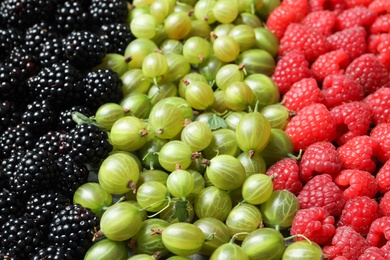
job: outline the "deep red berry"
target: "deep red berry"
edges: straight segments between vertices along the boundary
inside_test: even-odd
[[[390,191],[390,160],[387,160],[378,171],[375,177],[376,177],[377,182],[379,191],[383,194],[388,193],[386,192]]]
[[[368,37],[368,43],[367,45],[368,51],[376,55],[381,62],[383,64],[384,64],[388,71],[390,71],[390,34],[386,33],[381,33],[383,34],[373,34]]]
[[[369,28],[376,19],[377,17],[377,13],[371,10],[364,6],[359,5],[361,6],[356,6],[352,8],[344,10],[341,14],[337,16],[336,26],[337,30],[343,30],[349,28],[351,28],[357,26],[361,26],[365,28]]]
[[[294,21],[297,22],[301,21],[309,12],[310,11],[308,1],[306,0],[284,0],[282,3],[282,5],[287,5],[292,7],[295,11],[294,10],[295,17]]]
[[[302,51],[305,57],[309,62],[313,62],[319,56],[325,53],[329,50],[329,46],[325,36],[317,33],[316,31],[301,24],[295,23],[291,23],[287,28],[283,36],[280,41],[279,50],[279,55],[283,56],[289,52],[294,50],[298,50]]]
[[[270,14],[267,19],[266,24],[267,28],[280,40],[283,36],[289,24],[295,22],[295,12],[294,8],[288,5],[280,5],[274,9]]]
[[[388,216],[382,216],[384,217],[377,218],[371,225],[368,233],[366,237],[366,240],[370,246],[375,246],[380,248],[386,245],[387,242],[390,241],[390,217]]]
[[[379,207],[381,211],[384,216],[389,216],[390,218],[390,192],[387,192],[383,195],[384,196],[380,198]]]
[[[390,123],[384,123],[376,125],[373,129],[372,128],[370,134],[371,138],[372,138],[378,142],[379,146],[379,148],[377,154],[378,159],[383,163],[390,159]]]
[[[330,50],[338,50],[342,49],[348,54],[351,61],[358,57],[366,52],[366,38],[367,34],[365,29],[360,26],[356,27],[350,28],[338,31],[331,35],[327,37],[327,39],[330,45]]]
[[[390,121],[390,88],[380,88],[373,93],[367,96],[363,101],[370,107],[372,114],[372,120],[375,125],[382,123],[389,123]]]
[[[390,13],[390,0],[373,0],[368,7],[370,9],[374,11],[379,14],[384,13]]]
[[[302,183],[299,177],[299,166],[297,160],[290,158],[285,158],[280,160],[268,168],[266,172],[267,176],[273,176],[273,186],[274,190],[282,190],[286,189],[296,195],[302,190]]]
[[[364,236],[368,233],[369,228],[372,222],[377,218],[382,216],[378,203],[373,199],[366,196],[357,196],[347,201],[345,205],[341,215],[337,223],[337,227],[345,226],[349,226],[353,228],[357,232]]]
[[[318,81],[322,82],[327,75],[336,74],[342,74],[349,64],[350,63],[348,54],[343,50],[334,50],[336,51],[331,51],[321,55],[314,61],[311,67],[314,76]]]
[[[350,260],[357,260],[362,253],[370,246],[366,241],[363,236],[350,227],[348,226],[344,226],[336,228],[336,233],[333,238],[330,244],[323,247],[323,253],[326,254],[329,259],[333,259],[338,256],[342,256]]]
[[[384,14],[379,16],[378,16],[371,26],[370,29],[370,33],[373,34],[386,33],[390,33],[390,14]]]
[[[319,11],[323,10],[327,10],[332,11],[336,14],[338,14],[342,12],[345,8],[345,4],[344,0],[309,0],[309,3],[311,12]]]
[[[359,101],[363,99],[364,95],[363,88],[356,81],[349,77],[344,75],[337,74],[326,75],[322,84],[322,90],[324,98],[324,103],[329,109],[336,106],[353,101]]]
[[[290,235],[304,235],[307,239],[320,245],[324,244],[332,238],[336,230],[335,225],[335,221],[333,216],[329,215],[328,211],[321,207],[310,207],[312,208],[298,210],[294,218],[290,231]],[[296,241],[303,240],[306,238],[298,237],[294,239]]]
[[[299,151],[301,149],[306,149],[310,145],[316,142],[323,141],[333,141],[335,137],[336,133],[336,127],[333,118],[328,110],[325,105],[316,103],[308,106],[300,110],[290,121],[287,125],[285,131],[291,138],[293,142],[295,151]]]
[[[283,94],[287,92],[294,83],[304,78],[312,77],[311,71],[309,68],[309,64],[302,53],[297,51],[298,52],[291,52],[282,57],[277,63],[276,67],[272,76],[273,80],[277,86],[280,93]]]
[[[359,101],[352,101],[354,102],[345,103],[335,107],[330,110],[331,115],[334,119],[336,126],[336,141],[338,145],[343,145],[349,140],[355,137],[368,134],[370,128],[371,122],[371,111],[368,106],[364,103]]]
[[[375,196],[378,191],[378,184],[376,181],[375,177],[368,172],[354,169],[344,169],[338,174],[334,180],[337,185],[344,191],[342,195],[345,200],[348,200],[358,196],[366,196],[372,198]]]
[[[302,180],[306,182],[311,178],[316,175],[325,173],[334,176],[340,171],[342,166],[342,162],[340,157],[334,145],[330,142],[317,142],[310,145],[305,151],[301,159],[300,168],[300,176]]]
[[[301,24],[302,24],[316,31],[322,35],[327,36],[331,35],[333,32],[336,22],[337,16],[334,12],[327,10],[322,10],[320,11],[310,12],[306,17],[302,19]]]
[[[390,254],[389,252],[377,247],[372,247],[374,246],[367,248],[364,252],[358,259],[359,260],[368,260],[366,259],[375,260],[387,260],[390,258]]]
[[[316,80],[313,78],[306,78],[294,83],[288,91],[284,94],[283,98],[284,102],[283,105],[292,111],[296,111],[297,112],[303,108],[314,103],[323,103],[323,95],[318,85]]]
[[[334,216],[338,216],[340,215],[345,204],[345,200],[342,195],[342,192],[338,186],[333,182],[332,177],[328,174],[320,174],[322,175],[317,175],[308,181],[298,195],[297,198],[300,204],[300,209],[305,209],[313,207],[322,207],[328,211],[330,215]]]

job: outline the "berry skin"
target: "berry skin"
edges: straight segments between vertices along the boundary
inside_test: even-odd
[[[300,168],[300,176],[302,180],[306,182],[314,176],[320,174],[328,174],[334,176],[340,171],[342,166],[342,162],[340,157],[335,147],[332,143],[328,142],[317,142],[310,145],[305,151],[301,159]]]
[[[335,221],[333,216],[329,215],[328,211],[321,207],[310,207],[312,208],[298,210],[293,220],[292,225],[290,230],[290,234],[294,236],[299,234],[304,236],[311,241],[316,243],[319,245],[324,245],[327,241],[331,239],[335,233],[336,229],[334,225]],[[303,240],[306,238],[298,237],[294,239],[296,241]]]
[[[91,0],[89,7],[89,17],[91,24],[104,24],[120,22],[126,20],[128,12],[127,4],[127,0]]]
[[[369,4],[368,8],[374,11],[379,14],[388,12],[389,14],[390,10],[390,1],[388,0],[374,0]]]
[[[381,198],[379,203],[379,207],[384,216],[389,216],[390,218],[390,192],[386,192]]]
[[[329,259],[334,259],[338,256],[342,256],[350,260],[357,260],[362,253],[370,246],[366,241],[363,236],[362,236],[352,228],[348,226],[344,226],[342,227],[338,227],[334,236],[330,244],[323,247],[323,253],[326,254]]]
[[[305,209],[313,207],[321,207],[327,210],[329,214],[335,217],[339,216],[341,213],[346,201],[342,196],[342,192],[338,186],[332,181],[332,177],[328,174],[320,174],[322,175],[317,175],[308,181],[298,195],[297,198],[300,204],[300,209]]]
[[[369,28],[374,21],[376,20],[377,16],[377,14],[373,11],[364,6],[355,6],[355,7],[348,9],[344,10],[341,14],[337,16],[336,28],[340,31],[345,29],[350,28],[357,26],[361,26],[367,28]]]
[[[333,119],[329,111],[325,106],[326,105],[316,103],[306,107],[300,110],[297,115],[293,117],[287,125],[285,131],[291,138],[294,144],[294,150],[298,151],[301,149],[306,149],[310,145],[316,142],[323,141],[333,141],[335,137],[336,133],[336,127]]]
[[[353,8],[357,6],[368,6],[371,2],[373,0],[345,0],[346,8],[349,9]]]
[[[24,214],[24,211],[26,207],[25,203],[22,199],[18,197],[16,193],[10,192],[5,189],[1,189],[3,190],[0,193],[0,226],[2,226],[5,222],[14,217],[18,217]]]
[[[104,40],[107,49],[107,53],[117,53],[123,55],[127,46],[134,38],[131,32],[128,24],[124,23],[112,23],[110,24],[103,24],[100,29],[99,32],[100,37]]]
[[[273,177],[273,186],[274,190],[281,190],[285,189],[291,192],[296,195],[302,190],[302,183],[299,177],[299,166],[297,160],[290,158],[283,158],[271,166],[267,169],[266,174]]]
[[[51,130],[55,127],[57,118],[58,116],[56,111],[54,107],[50,101],[43,99],[45,100],[35,100],[31,103],[27,105],[26,111],[22,115],[22,122],[34,132],[37,136]]]
[[[371,53],[366,53],[368,54],[364,54],[352,61],[346,69],[345,74],[349,76],[359,83],[362,87],[366,95],[373,93],[380,88],[390,88],[390,75],[386,68],[375,55]]]
[[[334,181],[343,191],[343,199],[348,200],[358,196],[366,196],[370,198],[374,197],[378,191],[378,184],[376,181],[375,177],[368,172],[360,170],[352,169],[346,169],[341,171],[336,177]]]
[[[81,30],[87,19],[87,11],[83,7],[81,1],[75,1],[67,0],[60,3],[56,6],[56,11],[54,15],[56,30],[60,32],[61,34],[65,35],[69,33],[74,30]]]
[[[39,57],[39,60],[41,67],[51,67],[52,64],[58,63],[62,63],[65,61],[63,49],[63,43],[61,39],[56,37],[56,38],[46,40],[42,45],[42,47],[38,57]]]
[[[365,28],[360,26],[350,28],[340,31],[338,31],[331,35],[327,37],[327,40],[330,44],[330,50],[344,50],[348,54],[351,61],[362,55],[366,52],[366,38],[367,34]]]
[[[382,165],[375,176],[378,184],[378,188],[381,193],[384,194],[390,191],[390,160],[388,160]]]
[[[294,83],[288,91],[284,94],[283,98],[284,102],[283,105],[289,109],[289,110],[297,112],[303,108],[314,103],[323,103],[323,96],[321,91],[318,85],[316,80],[313,78],[305,78]]]
[[[333,12],[328,10],[322,10],[320,11],[310,12],[300,23],[316,31],[322,35],[324,36],[328,36],[332,34],[335,26],[336,22],[337,15]]]
[[[385,260],[389,259],[390,256],[389,252],[386,251],[380,248],[371,246],[373,247],[368,247],[364,252],[358,259],[359,260],[365,260],[369,259],[374,260]]]
[[[377,141],[367,135],[363,135],[361,136],[357,136],[349,140],[337,149],[342,161],[342,165],[344,169],[356,169],[373,173],[376,168],[375,157],[379,149],[379,145]]]
[[[338,145],[340,146],[344,144],[349,140],[355,137],[364,135],[368,134],[370,128],[371,122],[371,111],[368,106],[364,103],[359,101],[354,101],[342,104],[335,107],[330,110],[331,115],[334,119],[336,126],[337,136],[335,140]]]
[[[18,124],[19,125],[9,127],[1,134],[0,139],[0,158],[4,159],[9,158],[13,154],[24,153],[33,148],[37,140],[36,136],[30,127],[22,123]]]
[[[376,20],[373,23],[370,28],[370,32],[371,34],[390,33],[390,24],[389,20],[390,18],[390,14],[385,14],[378,16]]]
[[[367,45],[368,51],[376,55],[380,61],[384,64],[388,71],[390,71],[390,34],[386,33],[381,33],[383,34],[373,34],[369,36],[367,41],[368,41]]]
[[[366,237],[366,239],[367,243],[371,246],[375,246],[379,248],[380,248],[386,245],[390,239],[390,217],[386,216],[381,216],[383,217],[378,218],[372,222],[368,233]]]
[[[332,74],[326,76],[322,84],[322,90],[324,98],[324,104],[330,109],[336,106],[353,101],[359,101],[363,99],[364,95],[363,88],[356,81],[351,78],[344,75],[338,74]]]
[[[374,125],[380,124],[383,123],[389,123],[390,121],[390,88],[380,88],[373,93],[367,96],[366,97],[363,101],[370,107],[372,114],[372,121]]]
[[[32,257],[31,259],[33,260],[50,259],[58,259],[71,260],[73,259],[71,255],[65,255],[65,250],[62,248],[58,246],[57,246],[47,245],[49,246],[44,246],[38,250],[36,250],[36,252]]]
[[[47,151],[56,161],[62,154],[66,153],[65,146],[65,140],[66,134],[65,132],[57,131],[50,131],[46,133],[42,135],[41,135],[36,143],[35,147]]]
[[[316,80],[322,82],[327,75],[336,74],[342,74],[349,64],[350,63],[348,54],[343,50],[334,50],[336,51],[331,51],[321,55],[312,63],[311,69]]]
[[[305,57],[309,62],[313,62],[315,60],[321,55],[327,52],[329,48],[328,43],[325,37],[313,30],[301,24],[295,23],[291,23],[287,28],[283,37],[280,41],[279,50],[279,55],[282,56],[291,51],[296,50],[301,50]]]
[[[377,153],[377,156],[380,162],[383,163],[390,159],[390,123],[382,123],[384,124],[379,124],[375,126],[375,127],[371,129],[370,136],[379,143],[379,149]]]
[[[373,199],[366,196],[358,196],[348,200],[345,205],[341,215],[337,223],[337,227],[345,226],[349,226],[353,228],[357,232],[364,236],[368,233],[369,228],[372,222],[377,218],[382,216],[378,203]]]
[[[283,36],[289,24],[295,22],[295,10],[292,6],[286,5],[280,5],[274,9],[270,14],[267,19],[266,24],[267,28],[278,38],[278,40],[282,39]]]
[[[301,21],[304,17],[306,17],[309,12],[310,12],[309,5],[307,0],[285,0],[281,3],[284,5],[287,5],[292,7],[295,11],[295,17],[294,21],[297,22]]]

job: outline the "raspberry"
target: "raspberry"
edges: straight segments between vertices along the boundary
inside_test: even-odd
[[[309,0],[309,4],[311,12],[313,12],[323,10],[327,10],[332,11],[336,14],[338,14],[342,12],[345,8],[345,5],[344,0]]]
[[[335,233],[336,229],[334,225],[335,220],[333,216],[329,215],[328,211],[321,207],[310,207],[312,208],[298,210],[293,220],[290,232],[291,235],[296,235],[300,234],[303,235],[311,241],[321,245],[325,244]],[[297,241],[302,240],[305,238],[299,237],[298,237],[293,240]]]
[[[369,229],[369,231],[366,237],[366,239],[367,243],[371,246],[375,246],[380,248],[386,245],[387,243],[390,239],[390,217],[388,216],[383,216],[373,221]]]
[[[340,157],[335,147],[332,143],[328,142],[316,142],[318,143],[311,144],[305,151],[302,157],[300,165],[300,176],[303,181],[307,181],[315,175],[322,174],[328,174],[332,176],[336,175],[340,171],[342,166],[342,162]]]
[[[372,114],[372,120],[375,125],[382,123],[389,123],[390,121],[390,88],[380,88],[373,93],[367,96],[363,101],[370,107]]]
[[[377,156],[380,162],[385,163],[389,158],[390,160],[390,123],[382,123],[384,124],[380,124],[376,125],[372,130],[371,128],[370,136],[379,143],[379,149],[377,153]]]
[[[287,92],[294,83],[304,78],[312,77],[311,71],[309,68],[309,64],[302,53],[297,51],[298,52],[291,52],[282,57],[277,63],[274,72],[272,76],[272,80],[274,81],[277,86],[280,93],[283,94]]]
[[[273,186],[274,190],[281,190],[285,189],[291,192],[296,195],[302,190],[302,183],[299,177],[299,166],[297,160],[290,158],[283,158],[268,168],[266,172],[267,176],[274,176],[273,182]]]
[[[285,0],[281,3],[284,5],[287,5],[292,7],[295,11],[295,17],[294,21],[297,22],[301,21],[309,12],[310,11],[309,6],[309,4],[307,0]]]
[[[323,247],[323,252],[329,259],[333,259],[339,256],[342,256],[349,260],[357,260],[359,257],[369,246],[364,237],[357,232],[349,226],[344,226],[342,227],[338,227],[334,236],[330,244]]]
[[[335,216],[335,217],[340,215],[345,204],[345,200],[342,196],[342,192],[338,186],[332,181],[332,177],[328,174],[320,174],[322,175],[317,175],[308,181],[298,195],[297,198],[300,204],[300,209],[305,209],[313,207],[322,207],[328,211],[330,215]]]
[[[329,108],[330,108],[349,102],[362,100],[364,96],[364,93],[362,88],[356,81],[351,78],[344,75],[332,74],[325,77],[322,83],[322,90],[324,98],[324,104]]]
[[[358,6],[367,6],[373,1],[371,0],[345,0],[346,8],[352,8]]]
[[[342,195],[345,200],[348,200],[358,196],[366,196],[372,198],[375,196],[378,191],[378,184],[374,176],[369,173],[370,172],[354,169],[346,169],[341,171],[336,177],[334,181],[343,191],[343,195]]]
[[[370,28],[370,33],[374,34],[385,33],[390,33],[390,14],[385,14],[378,16],[376,20],[373,23]]]
[[[336,26],[337,30],[343,30],[349,28],[351,28],[357,26],[361,26],[367,28],[369,28],[376,19],[378,14],[364,6],[357,6],[352,8],[344,10],[341,14],[337,16]]]
[[[388,71],[390,71],[390,34],[386,33],[384,33],[380,34],[370,35],[368,39],[368,43],[367,47],[369,52],[371,52],[377,56],[380,61],[384,64]]]
[[[321,141],[333,141],[335,137],[336,131],[336,127],[333,118],[328,110],[325,105],[316,103],[306,107],[300,110],[297,115],[293,117],[287,125],[285,131],[291,138],[294,144],[295,151],[299,151],[301,149],[305,149],[311,144]]]
[[[301,24],[295,23],[291,23],[287,28],[284,34],[283,38],[281,38],[279,48],[279,55],[282,56],[286,54],[287,52],[295,50],[301,50],[309,62],[313,62],[318,56],[327,52],[329,48],[328,43],[325,37],[313,30]]]
[[[364,236],[368,233],[369,228],[372,222],[377,218],[382,216],[378,203],[373,199],[366,196],[357,196],[347,201],[345,205],[341,215],[337,223],[337,227],[345,226],[349,226],[353,228],[357,232]]]
[[[378,188],[381,193],[384,194],[390,191],[390,160],[388,160],[384,165],[380,168],[375,176],[378,184]]]
[[[379,207],[384,216],[389,216],[390,218],[390,192],[386,192],[380,200],[379,205]]]
[[[269,30],[280,40],[283,36],[289,24],[291,24],[295,19],[295,10],[292,6],[286,5],[280,5],[274,9],[270,14],[267,19],[266,25]]]
[[[379,14],[384,13],[390,13],[390,0],[374,0],[369,4],[368,8],[374,11]]]
[[[337,136],[335,140],[338,145],[343,145],[349,140],[355,137],[367,134],[370,127],[371,121],[371,112],[369,108],[365,103],[358,101],[352,101],[354,102],[346,103],[342,104],[331,109],[330,112],[335,121],[336,127],[336,134]]]
[[[282,104],[290,110],[298,112],[301,109],[305,107],[314,103],[322,103],[323,99],[323,94],[318,86],[317,81],[313,78],[306,78],[294,83],[289,90],[285,94],[283,98],[285,102]]]
[[[310,12],[306,17],[302,19],[301,24],[302,24],[316,31],[322,35],[327,36],[331,35],[333,32],[334,27],[336,23],[336,20],[337,16],[334,12],[327,10],[322,10],[320,11]]]
[[[316,80],[322,82],[327,75],[334,74],[342,74],[349,64],[350,63],[348,54],[343,50],[334,50],[336,51],[331,51],[321,55],[312,63],[311,69]]]
[[[369,259],[376,260],[384,260],[389,259],[390,254],[384,250],[377,247],[368,247],[364,252],[358,259],[359,260],[365,260]]]
[[[351,62],[349,66],[346,69],[345,74],[351,77],[361,85],[366,95],[374,92],[380,88],[390,88],[390,75],[386,68],[374,54],[368,53],[362,55]]]
[[[335,33],[327,37],[330,46],[330,50],[338,50],[342,49],[348,54],[351,61],[363,54],[366,53],[366,38],[367,34],[365,29],[360,26],[350,28],[335,32]]]

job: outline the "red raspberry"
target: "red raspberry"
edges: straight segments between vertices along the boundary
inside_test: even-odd
[[[374,260],[386,260],[390,259],[390,253],[380,248],[376,247],[368,247],[364,252],[358,259],[359,260],[369,260],[367,259]]]
[[[306,149],[310,145],[316,142],[323,141],[333,141],[335,137],[336,133],[336,128],[333,119],[325,105],[316,103],[308,106],[302,109],[298,112],[296,116],[292,117],[290,121],[287,125],[285,131],[291,138],[294,144],[295,151],[299,151],[301,149]]]
[[[345,204],[345,200],[342,196],[342,192],[338,186],[332,181],[332,177],[328,174],[320,174],[322,175],[317,175],[308,181],[298,195],[297,198],[300,204],[300,209],[305,209],[313,207],[322,207],[328,211],[330,215],[335,216],[335,217],[340,215]]]
[[[381,193],[384,194],[390,191],[390,160],[388,160],[384,165],[380,168],[375,176],[378,184],[378,188]]]
[[[384,216],[389,216],[390,218],[390,192],[386,192],[380,200],[379,205],[380,209]]]
[[[384,14],[377,17],[377,18],[371,26],[370,29],[371,34],[388,33],[390,33],[390,14]]]
[[[333,11],[336,15],[342,12],[345,8],[345,4],[344,0],[309,0],[309,2],[310,10],[313,12],[317,11],[326,10]]]
[[[340,171],[342,166],[342,162],[340,157],[335,147],[332,143],[328,142],[316,142],[318,143],[311,144],[305,151],[301,159],[300,168],[300,176],[303,181],[307,181],[314,176],[320,174],[328,174],[334,176]]]
[[[331,51],[321,55],[314,61],[311,67],[314,76],[318,81],[322,82],[327,75],[334,74],[342,74],[349,64],[350,63],[348,54],[343,50],[334,50],[336,51]]]
[[[272,76],[272,80],[274,81],[277,86],[280,93],[283,94],[287,92],[294,83],[304,78],[312,77],[311,71],[309,68],[309,64],[306,60],[304,55],[300,52],[291,52],[287,54],[278,61],[276,67]]]
[[[368,233],[366,237],[366,240],[370,246],[375,246],[380,248],[384,246],[386,246],[386,244],[390,239],[390,217],[388,216],[383,216],[381,217],[376,219],[371,225]]]
[[[284,35],[280,41],[279,50],[279,55],[283,56],[287,53],[294,50],[298,50],[302,51],[306,58],[309,62],[313,62],[318,56],[327,52],[329,48],[329,45],[324,35],[319,34],[314,30],[307,27],[301,24],[295,23],[291,23],[287,28]]]
[[[368,233],[371,223],[376,219],[382,216],[378,203],[373,199],[366,196],[357,196],[347,201],[342,212],[337,224],[338,227],[345,226],[349,226],[353,228],[357,232],[364,236]]]
[[[339,187],[344,190],[342,195],[345,200],[348,200],[358,196],[366,196],[372,198],[375,196],[378,191],[378,184],[376,181],[375,177],[368,172],[355,169],[344,169],[338,174],[334,180]]]
[[[288,91],[284,94],[283,98],[284,102],[283,105],[289,109],[289,110],[298,112],[301,109],[305,107],[314,103],[323,103],[323,95],[318,85],[316,80],[313,78],[304,78],[299,81],[294,83]]]
[[[274,9],[269,15],[266,22],[266,25],[269,30],[274,33],[275,36],[280,40],[283,36],[289,24],[293,23],[295,20],[295,12],[294,8],[288,5],[280,5]]]
[[[309,13],[306,17],[302,19],[301,24],[302,24],[316,31],[322,35],[327,36],[331,35],[333,32],[334,27],[336,22],[337,15],[333,12],[328,10],[320,10],[322,11],[317,11]]]
[[[333,259],[339,256],[343,256],[349,260],[357,260],[359,257],[369,246],[364,237],[357,232],[349,226],[344,226],[336,228],[336,233],[333,238],[330,244],[323,247],[323,252],[329,259]]]
[[[322,245],[332,238],[336,230],[334,217],[330,215],[328,211],[321,207],[313,207],[306,209],[301,209],[297,211],[292,223],[290,231],[290,235],[304,235],[308,239],[313,242],[317,243],[318,245]],[[298,237],[294,239],[296,241],[303,240],[306,238]]]
[[[368,41],[368,51],[372,52],[372,53],[377,55],[378,59],[383,63],[389,72],[390,70],[390,34],[386,33],[382,33],[384,34],[374,34],[369,36]]]
[[[363,135],[354,137],[348,141],[338,148],[338,152],[341,158],[343,167],[345,169],[356,169],[372,173],[375,171],[376,167],[375,157],[379,149],[379,145],[377,141],[367,135]]]
[[[322,90],[324,98],[324,104],[329,108],[331,108],[348,102],[355,101],[359,101],[363,99],[364,95],[362,87],[354,80],[348,76],[335,74],[327,75],[322,83]]]
[[[385,87],[390,87],[389,73],[386,68],[374,54],[368,53],[362,55],[351,62],[347,68],[345,74],[351,77],[361,85],[366,95],[375,92],[377,89]]]
[[[377,18],[377,13],[371,10],[364,6],[357,6],[352,8],[344,10],[341,14],[337,16],[336,26],[337,30],[343,30],[349,28],[351,28],[357,26],[361,26],[365,28],[369,28]]]
[[[284,0],[282,3],[282,5],[287,5],[292,7],[295,11],[295,17],[294,21],[297,22],[301,21],[309,12],[310,11],[308,1],[306,0]]]
[[[327,39],[330,45],[330,50],[338,50],[342,49],[348,54],[351,61],[363,54],[366,53],[366,38],[367,34],[365,29],[360,26],[350,28],[339,31],[327,37]]]
[[[376,124],[385,123],[390,123],[390,88],[380,88],[373,93],[367,96],[363,101],[368,104],[368,105],[371,109],[373,122],[376,126]]]
[[[343,256],[336,256],[336,257],[332,259],[334,260],[349,260],[349,259]]]
[[[274,190],[282,190],[286,189],[296,195],[302,190],[302,183],[299,177],[299,166],[297,160],[290,158],[284,158],[271,166],[267,169],[266,174],[274,177],[273,182],[273,186]]]
[[[390,160],[390,123],[383,123],[377,125],[371,130],[370,135],[370,136],[379,143],[379,148],[377,154],[378,159],[381,163],[385,163],[389,158]]]
[[[345,0],[346,8],[352,8],[358,6],[367,6],[373,1],[371,0]]]
[[[358,101],[352,101],[354,102],[345,103],[335,107],[330,110],[330,112],[333,117],[336,124],[336,141],[338,145],[343,145],[349,140],[355,137],[367,134],[371,124],[371,112],[369,108],[365,103]]]
[[[374,11],[379,14],[384,13],[390,13],[390,0],[373,0],[369,6],[367,7],[370,9]]]

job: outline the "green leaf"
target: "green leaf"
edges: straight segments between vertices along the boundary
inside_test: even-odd
[[[216,130],[222,128],[228,128],[228,126],[225,120],[219,116],[215,114],[214,114],[212,118],[209,119],[207,123],[211,130]]]
[[[75,112],[72,112],[72,120],[76,122],[78,125],[85,124],[90,124],[94,125],[98,127],[104,131],[106,131],[106,129],[95,121],[94,119],[88,117],[81,113],[77,111],[73,111]]]
[[[187,200],[183,201],[184,200],[178,200],[180,201],[176,201],[174,205],[174,212],[172,216],[173,219],[177,218],[179,222],[188,222],[189,220],[189,216],[187,208],[188,204],[188,202]]]

